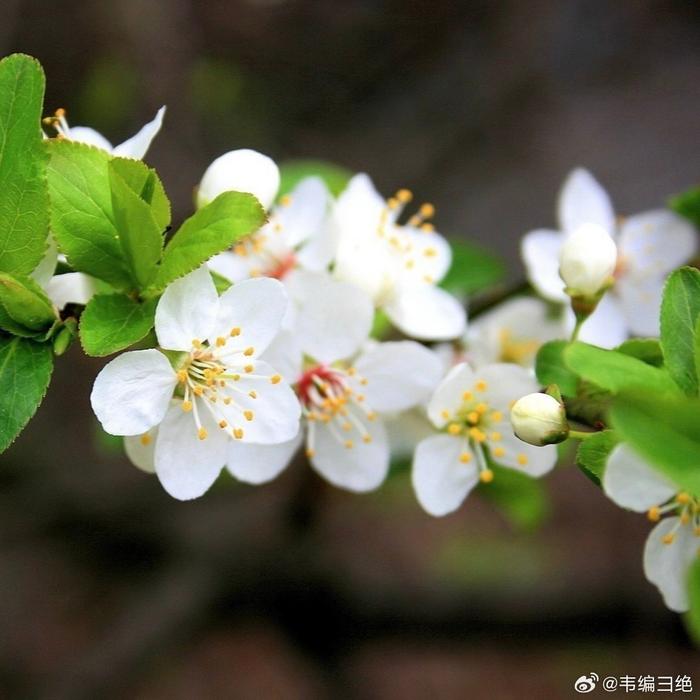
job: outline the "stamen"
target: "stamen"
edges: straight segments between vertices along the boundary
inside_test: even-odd
[[[281,375],[277,374],[270,377],[270,382],[273,384],[278,384],[281,380],[282,379]]]
[[[181,410],[182,408],[183,412],[188,412],[192,411],[193,406],[192,402],[188,400],[184,400],[181,405]]]
[[[235,337],[239,336],[241,332],[241,328],[239,327],[235,327],[231,329],[230,334],[231,337]]]
[[[480,481],[483,483],[488,483],[492,482],[494,478],[494,474],[492,470],[487,468],[482,470],[479,475]]]
[[[208,434],[207,430],[203,427],[200,427],[198,431],[198,437],[200,440],[204,440],[207,438]]]

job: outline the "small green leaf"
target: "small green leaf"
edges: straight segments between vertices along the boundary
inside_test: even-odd
[[[670,208],[680,215],[691,221],[696,227],[700,228],[700,186],[695,186],[684,192],[671,198],[669,202]]]
[[[45,394],[49,383],[53,366],[52,352],[50,344],[40,344],[28,339],[0,337],[0,452],[4,451],[14,440],[35,413]]]
[[[37,60],[21,54],[15,54],[0,61],[0,269],[14,274],[30,274],[41,260],[46,250],[49,224],[46,170],[47,157],[42,144],[42,133],[40,128],[44,89],[44,74]]]
[[[654,338],[635,338],[625,341],[614,350],[636,358],[650,365],[657,367],[662,367],[664,363],[664,359],[662,350],[659,339]]]
[[[579,380],[576,373],[571,371],[564,361],[564,351],[569,344],[565,341],[550,341],[541,346],[536,357],[535,370],[538,381],[544,386],[556,384],[564,396],[576,396]]]
[[[81,315],[80,326],[80,340],[86,354],[93,356],[105,356],[124,349],[144,338],[154,325],[156,299],[140,304],[127,296],[118,294],[100,294],[92,298]]]
[[[700,271],[689,267],[684,267],[674,272],[668,279],[664,288],[661,310],[661,342],[668,371],[679,386],[688,394],[698,395],[698,376],[695,363],[695,346],[696,342],[695,331],[697,322],[700,317]]]
[[[576,462],[578,466],[594,483],[599,484],[602,479],[608,457],[610,453],[619,441],[613,430],[607,430],[594,434],[580,442],[576,455]]]
[[[122,250],[113,216],[108,165],[110,158],[106,152],[84,144],[67,140],[55,140],[47,143],[51,156],[48,172],[51,207],[51,227],[60,247],[73,267],[105,281],[119,289],[130,290],[133,286],[132,278]]]
[[[279,195],[282,196],[292,191],[300,181],[308,177],[317,176],[323,180],[333,196],[337,197],[345,188],[352,175],[350,171],[342,167],[328,162],[317,160],[294,160],[285,162],[280,165],[280,180]]]
[[[463,298],[485,290],[502,282],[505,276],[505,266],[501,259],[486,249],[471,242],[451,240],[450,244],[452,249],[452,263],[440,286],[457,296]]]
[[[132,190],[119,174],[118,169],[113,167],[114,161],[108,165],[113,214],[123,252],[134,279],[135,285],[139,290],[145,288],[154,274],[163,250],[163,241],[162,228],[156,223],[151,206]]]
[[[0,303],[11,320],[33,333],[46,329],[56,320],[56,314],[50,301],[39,285],[32,279],[28,277],[16,277],[6,273],[0,273]]]
[[[636,387],[644,388],[661,393],[673,393],[677,391],[674,383],[664,370],[651,366],[636,358],[613,350],[607,350],[580,342],[576,342],[569,345],[564,352],[564,359],[570,370],[601,388],[614,393]]]
[[[696,558],[690,568],[688,580],[689,611],[686,616],[686,624],[689,632],[696,645],[700,647],[700,558]]]
[[[635,391],[622,394],[616,399],[610,412],[613,425],[622,439],[630,444],[636,451],[673,480],[679,486],[679,490],[686,490],[692,493],[700,493],[700,400],[679,395],[661,395],[652,391]]]
[[[700,380],[700,317],[696,324],[695,333],[695,346],[694,350],[695,358],[694,357],[696,373]]]
[[[252,194],[231,191],[223,193],[208,205],[198,210],[193,216],[186,220],[166,246],[161,264],[151,285],[152,291],[160,291],[173,281],[196,269],[213,256],[232,246],[235,242],[259,229],[266,221],[265,213],[261,205]]]
[[[139,197],[151,207],[154,219],[162,234],[171,222],[171,214],[170,203],[165,192],[163,185],[154,169],[150,168],[142,161],[125,158],[113,158],[110,162],[110,169],[118,174],[133,192],[139,195]]]

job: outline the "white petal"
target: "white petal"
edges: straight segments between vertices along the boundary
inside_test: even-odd
[[[314,454],[310,459],[312,467],[327,480],[336,486],[355,492],[366,492],[378,488],[384,480],[388,471],[390,454],[389,445],[384,426],[381,420],[370,422],[366,420],[362,423],[372,442],[366,443],[359,439],[353,439],[353,448],[346,448],[340,438],[325,424],[317,422],[310,428],[313,432],[313,442],[309,439],[308,446],[313,445]],[[358,438],[354,431],[350,436]],[[345,439],[345,434],[339,437]]]
[[[239,191],[253,194],[266,210],[271,206],[278,192],[280,181],[279,169],[273,160],[267,156],[251,149],[238,149],[226,153],[214,160],[204,173],[197,192],[197,206],[201,208],[225,191]]]
[[[140,436],[128,436],[124,437],[124,445],[125,451],[130,461],[138,468],[147,473],[155,473],[155,464],[154,460],[155,442],[158,432],[158,428],[154,428]]]
[[[348,357],[356,352],[369,335],[374,315],[374,308],[370,299],[363,291],[351,284],[336,280],[327,274],[297,270],[290,274],[287,283],[289,291],[297,310],[295,331],[299,336],[302,349],[309,356],[321,362],[327,363]]]
[[[97,131],[89,127],[79,126],[70,127],[68,138],[72,141],[83,143],[99,148],[108,152],[112,152],[113,148],[111,143]]]
[[[428,417],[436,427],[441,428],[449,421],[443,415],[444,411],[451,415],[462,406],[464,391],[473,391],[476,378],[474,372],[466,363],[461,363],[452,368],[436,389],[428,404]]]
[[[207,263],[208,268],[230,281],[235,282],[241,281],[250,278],[251,274],[251,268],[248,258],[244,258],[230,251],[225,251],[210,259]]]
[[[638,512],[644,512],[653,506],[659,506],[671,498],[678,490],[671,480],[652,467],[625,444],[618,444],[609,455],[602,482],[605,494],[619,506]]]
[[[584,323],[579,334],[579,340],[608,349],[615,347],[626,340],[628,336],[627,322],[617,298],[612,293],[607,293],[601,300],[593,313]],[[566,310],[566,323],[569,330],[573,329],[575,322],[574,316],[570,309]]]
[[[328,267],[335,257],[338,244],[337,230],[327,226],[320,229],[317,234],[310,238],[302,244],[296,254],[296,260],[299,267],[303,269],[320,272],[326,271]]]
[[[80,272],[74,272],[55,275],[45,286],[45,291],[53,303],[58,309],[62,309],[69,303],[86,305],[96,293],[96,282],[95,278]]]
[[[239,380],[230,384],[223,392],[232,398],[232,402],[228,406],[217,404],[228,422],[231,428],[241,428],[244,432],[243,442],[266,444],[275,444],[290,440],[298,433],[301,408],[296,395],[288,384],[283,381],[273,384],[269,379],[278,373],[263,361],[257,360],[251,362],[253,373],[241,373]],[[244,411],[252,411],[253,420],[246,419]],[[255,398],[251,397],[250,392],[254,392]]]
[[[614,288],[627,326],[632,333],[639,336],[658,336],[660,331],[660,313],[664,281],[663,277],[652,276],[648,277],[626,277],[619,280]]]
[[[179,279],[168,286],[158,303],[155,315],[155,330],[160,346],[166,349],[177,350],[190,350],[194,339],[202,341],[209,337],[215,322],[219,303],[217,292],[206,265]]]
[[[443,236],[436,232],[427,232],[408,226],[400,227],[400,231],[406,242],[411,248],[410,269],[405,267],[408,260],[404,261],[404,275],[423,279],[427,277],[436,283],[443,279],[452,264],[452,250],[450,244]]]
[[[115,156],[137,159],[142,159],[148,150],[153,140],[160,130],[162,125],[163,118],[166,110],[166,106],[162,106],[157,112],[153,120],[144,125],[136,134],[124,142],[114,148],[113,152]]]
[[[326,217],[330,195],[324,182],[318,176],[302,179],[290,194],[290,202],[286,205],[279,205],[275,210],[276,217],[281,225],[288,245],[293,248],[312,237],[318,233]]]
[[[55,238],[50,234],[47,240],[47,247],[43,257],[40,262],[31,274],[31,277],[44,289],[54,274],[56,268],[58,257],[58,253],[57,244]]]
[[[302,373],[302,368],[303,354],[299,340],[298,334],[287,330],[283,330],[275,337],[262,356],[261,359],[274,368],[288,383],[293,384],[298,380]]]
[[[577,168],[568,175],[560,193],[558,205],[558,214],[561,227],[565,233],[572,232],[582,224],[591,223],[602,227],[612,235],[614,231],[615,220],[613,208],[609,197],[607,193],[590,172],[582,168]]]
[[[266,445],[246,444],[239,441],[233,441],[229,444],[228,453],[227,469],[235,477],[241,481],[252,484],[260,484],[268,482],[277,477],[287,466],[303,442],[303,431],[300,430],[297,436],[290,441],[273,445]]]
[[[421,408],[417,408],[397,414],[382,415],[389,440],[392,459],[407,459],[411,457],[418,443],[424,439],[436,434],[426,415],[425,410]]]
[[[556,464],[558,457],[556,445],[548,445],[541,447],[531,445],[520,440],[512,433],[512,428],[508,425],[501,428],[502,440],[497,443],[490,443],[492,458],[499,464],[533,477],[540,477],[552,470]],[[495,452],[499,447],[503,450],[503,454]]]
[[[262,354],[280,330],[288,304],[288,296],[283,284],[276,279],[268,278],[258,278],[241,281],[235,284],[222,294],[219,300],[218,314],[209,339],[214,345],[217,337],[223,337],[229,341],[220,353],[222,357],[238,348],[243,349],[250,347],[254,349],[253,356],[257,357]],[[231,339],[230,333],[233,328],[240,329],[240,334]]]
[[[685,219],[667,210],[653,210],[626,219],[621,225],[619,241],[620,260],[622,269],[622,276],[646,277],[651,276],[662,277],[692,258],[698,247],[697,235],[692,225]]]
[[[367,351],[361,354],[355,364],[358,375],[366,380],[366,385],[357,386],[357,390],[365,395],[368,407],[380,412],[405,410],[427,400],[441,378],[443,366],[441,360],[434,352],[415,342],[408,341],[378,343]]]
[[[451,295],[446,291],[428,284],[421,284],[417,286],[397,290],[393,299],[383,308],[395,326],[408,336],[425,340],[447,340],[455,338],[463,334],[466,327],[466,312],[463,306]]]
[[[526,268],[528,279],[538,293],[551,301],[566,302],[568,298],[564,292],[564,283],[559,274],[559,253],[564,240],[564,235],[550,230],[540,229],[526,233],[521,242],[521,255]]]
[[[463,502],[471,490],[477,485],[479,478],[474,454],[468,464],[462,464],[459,459],[462,453],[472,453],[462,438],[442,434],[430,437],[420,442],[415,451],[412,473],[412,484],[419,503],[425,511],[434,516],[443,516],[456,510]]]
[[[484,398],[491,408],[500,411],[505,415],[509,415],[511,404],[521,397],[539,390],[539,385],[532,373],[521,366],[509,363],[497,363],[477,369],[475,376],[475,381],[483,380],[487,387],[484,393]]]
[[[106,432],[115,435],[140,435],[159,423],[165,415],[177,381],[176,375],[166,357],[155,348],[125,353],[117,357],[105,366],[97,376],[91,395],[92,408]]]
[[[203,495],[215,481],[226,461],[228,444],[230,439],[225,432],[220,429],[205,409],[200,413],[202,425],[208,432],[206,439],[200,441],[192,413],[185,413],[177,404],[171,406],[160,426],[155,446],[155,466],[158,477],[165,490],[172,496],[180,500],[189,500]]]
[[[667,607],[676,612],[686,612],[689,607],[687,581],[690,567],[696,559],[700,538],[694,536],[692,525],[679,525],[679,517],[667,517],[657,524],[648,536],[644,551],[644,574],[650,582],[657,586]],[[670,544],[664,544],[663,538],[675,530],[675,540]]]

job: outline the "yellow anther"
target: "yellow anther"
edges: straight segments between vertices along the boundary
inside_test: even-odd
[[[364,435],[362,439],[365,444],[368,444],[372,442],[372,438],[371,435],[367,434],[365,435]]]
[[[691,517],[688,513],[684,511],[680,516],[680,520],[682,525],[687,525],[690,521]]]
[[[528,465],[528,458],[525,454],[521,453],[519,453],[516,458],[519,465],[524,466]]]
[[[232,399],[231,397],[227,397],[223,399],[223,403],[226,405],[230,405],[232,401]]]
[[[494,411],[490,414],[490,418],[492,422],[498,423],[502,421],[503,420],[503,416],[502,412],[498,411]]]
[[[355,375],[357,371],[355,367],[349,367],[346,371],[347,375],[350,376],[355,376]]]
[[[467,452],[462,452],[459,457],[459,461],[463,464],[467,464],[472,460],[472,456],[471,454]]]
[[[187,400],[186,400],[181,403],[181,408],[184,412],[188,412],[192,411],[193,405],[191,401]]]
[[[501,441],[502,437],[501,433],[497,432],[492,432],[489,437],[492,441],[497,442]]]
[[[421,205],[420,210],[420,215],[426,218],[430,218],[434,216],[435,212],[435,206],[430,203],[425,203]]]
[[[251,347],[246,348],[243,353],[246,356],[252,356],[254,352],[254,347],[251,346]]]
[[[475,407],[475,411],[476,411],[481,414],[485,413],[488,409],[488,404],[481,402]]]
[[[483,392],[487,390],[488,386],[487,382],[484,380],[478,380],[475,385],[475,390],[479,392]]]
[[[182,369],[181,369],[177,371],[177,378],[180,383],[185,383],[187,380],[187,375],[188,377],[186,370]]]
[[[152,440],[150,434],[146,433],[140,436],[140,443],[144,446],[146,446],[150,444]]]
[[[312,458],[315,456],[315,450],[308,448],[305,452],[307,458],[311,459]]]
[[[277,374],[270,377],[270,382],[273,384],[278,384],[281,380],[282,379],[281,375]]]
[[[372,411],[367,414],[367,419],[370,421],[375,421],[377,417],[377,413]]]
[[[368,384],[368,380],[365,378],[361,378],[360,380],[360,384],[363,386],[365,386]]]
[[[652,506],[647,512],[647,518],[652,522],[659,522],[661,515],[661,509],[657,506]]]
[[[493,449],[493,453],[494,457],[499,458],[503,457],[505,454],[505,449],[502,447],[497,447]]]
[[[238,244],[233,247],[233,250],[235,254],[243,257],[247,256],[247,250],[245,245],[241,243]]]
[[[405,204],[411,201],[413,197],[413,195],[411,191],[407,189],[400,189],[395,196],[398,201]]]
[[[219,347],[221,347],[225,345],[226,343],[226,339],[223,337],[217,337],[216,341],[216,345]]]
[[[227,421],[226,420],[222,420],[219,422],[219,426],[221,429],[225,429],[228,425]]]
[[[696,537],[700,537],[700,526],[696,526],[694,529],[694,534]]]
[[[434,279],[431,275],[427,275],[427,274],[423,276],[423,281],[427,283],[428,284],[432,284],[434,283]]]
[[[201,341],[197,339],[193,339],[192,342],[193,347],[194,347],[197,349],[201,349],[202,347],[202,343]]]
[[[430,248],[426,248],[423,252],[424,257],[434,257],[437,255],[437,251],[435,248],[429,247]]]
[[[200,440],[204,440],[207,438],[208,434],[207,430],[205,428],[201,427],[198,431],[198,437]]]
[[[457,435],[461,434],[462,430],[462,427],[457,423],[450,423],[447,429],[449,434],[456,436]]]
[[[59,108],[55,110],[55,116],[60,119],[65,117],[67,111],[63,108]]]
[[[478,428],[473,427],[468,430],[468,436],[480,444],[486,441],[486,434]]]
[[[676,495],[676,500],[678,504],[684,505],[688,504],[691,500],[691,498],[689,494],[685,492],[681,492]]]
[[[394,209],[398,206],[399,202],[397,199],[392,197],[387,200],[387,206],[388,208],[393,210]]]
[[[352,449],[354,446],[354,444],[352,440],[346,440],[344,443],[344,447],[347,449]]]
[[[236,373],[230,376],[233,381],[239,381],[241,377],[241,375]]]
[[[412,259],[410,259],[405,262],[405,268],[411,270],[409,269],[413,269],[415,265],[415,261]]]
[[[253,390],[251,390],[248,394],[250,398],[255,399],[257,398],[257,393]]]
[[[357,394],[355,397],[356,401],[361,403],[362,402],[365,400],[365,395],[363,394]]]
[[[430,233],[434,232],[435,229],[433,224],[428,222],[424,222],[420,227],[422,231],[426,233]]]
[[[254,415],[253,411],[249,410],[245,410],[243,413],[244,416],[247,421],[251,421],[254,419]]]
[[[292,201],[292,199],[290,195],[286,194],[287,195],[283,195],[280,199],[280,202],[281,206],[285,206],[285,207],[290,205]]]
[[[462,397],[463,401],[470,401],[473,399],[473,395],[471,391],[467,391],[463,392]]]
[[[443,419],[448,420],[450,416],[450,411],[443,409],[440,414]]]
[[[494,472],[490,469],[485,469],[480,472],[479,477],[481,482],[485,483],[489,483],[493,481],[494,477]]]
[[[472,411],[467,414],[467,419],[469,423],[474,424],[478,423],[480,419],[480,414],[476,411]]]
[[[202,387],[200,386],[195,386],[193,389],[193,393],[197,396],[201,397],[203,395],[204,391]]]
[[[252,373],[254,369],[254,366],[251,364],[249,364],[244,367],[244,371],[247,373]]]
[[[673,543],[675,539],[675,533],[671,532],[663,536],[662,539],[663,544],[669,545]]]
[[[231,329],[230,334],[231,337],[235,337],[239,336],[241,332],[241,328],[239,327],[235,327]]]
[[[342,429],[346,432],[350,431],[352,428],[352,424],[350,423],[345,423],[342,425]]]
[[[236,428],[232,431],[234,438],[239,440],[243,438],[244,434],[244,432],[242,428]]]

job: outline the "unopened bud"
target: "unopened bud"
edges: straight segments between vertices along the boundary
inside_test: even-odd
[[[560,252],[560,275],[567,287],[567,292],[574,297],[596,297],[611,283],[617,260],[617,248],[611,236],[600,226],[593,224],[583,224],[567,237]]]
[[[226,153],[214,160],[205,171],[196,194],[197,207],[201,208],[212,201],[223,192],[232,191],[251,193],[257,198],[265,209],[269,209],[277,194],[280,183],[280,175],[278,167],[271,158],[251,149],[238,149]]]
[[[569,429],[563,405],[553,397],[542,393],[532,393],[521,398],[514,404],[511,410],[511,421],[515,435],[525,442],[537,446],[542,446],[562,442],[568,437]]]

